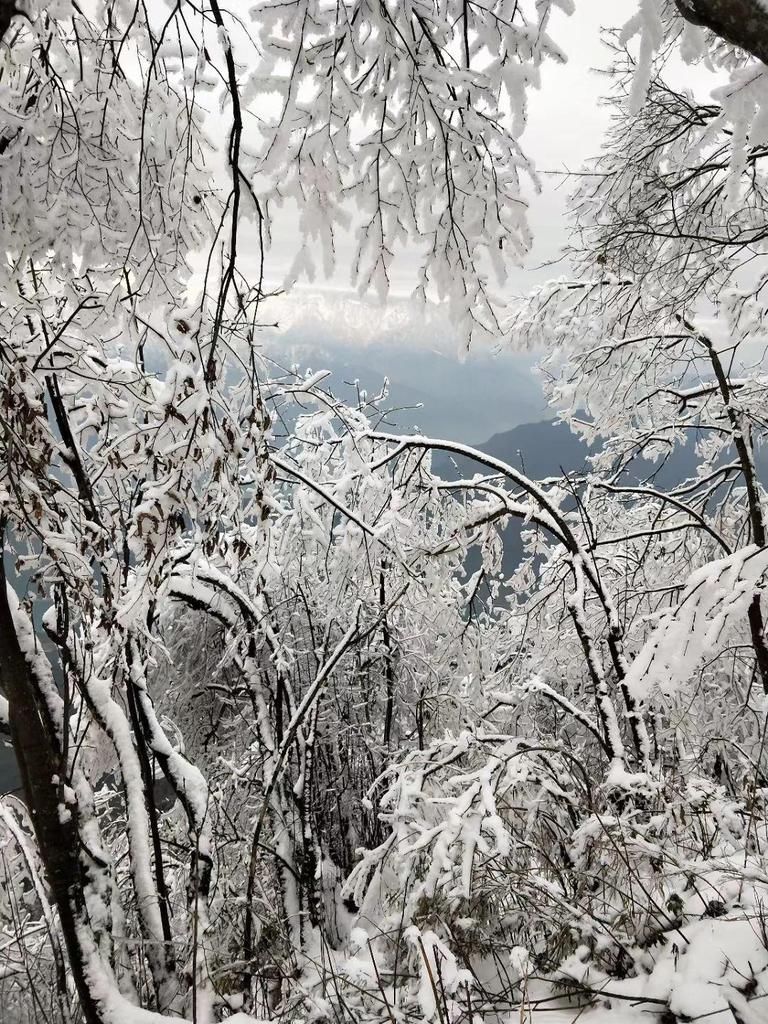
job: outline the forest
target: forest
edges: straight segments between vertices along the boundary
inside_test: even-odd
[[[768,518],[765,439],[768,432],[768,4],[763,0],[631,0],[600,4],[606,62],[599,86],[611,118],[590,162],[568,173],[567,252],[552,278],[515,297],[508,278],[534,245],[528,201],[542,181],[525,145],[533,94],[570,55],[557,37],[593,0],[0,0],[0,740],[12,753],[22,785],[0,797],[0,1019],[3,1024],[714,1024],[768,1023]],[[344,396],[324,368],[278,367],[263,348],[271,301],[292,302],[292,287],[342,268],[377,317],[403,251],[414,256],[410,302],[445,311],[468,357],[479,343],[536,357],[551,417],[584,448],[586,463],[539,479],[488,450],[393,427],[388,386]],[[291,268],[278,288],[269,267],[281,208],[299,211]]]

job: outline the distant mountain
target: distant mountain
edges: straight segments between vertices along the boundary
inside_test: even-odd
[[[519,425],[510,430],[495,434],[485,443],[475,447],[519,470],[535,480],[560,476],[564,473],[578,473],[588,468],[587,459],[591,449],[561,421],[550,420]],[[653,463],[639,458],[633,465],[633,473],[627,476],[628,483],[641,481],[653,474],[653,486],[658,489],[670,489],[695,475],[698,462],[695,451],[695,439],[692,435],[689,442],[674,449],[664,463]],[[465,479],[477,474],[488,474],[489,470],[484,465],[466,457],[457,457],[441,452],[434,455],[432,461],[433,471],[445,479]],[[521,535],[522,525],[519,520],[510,519],[503,530],[504,546],[503,569],[507,574],[513,572],[524,555]],[[758,474],[763,483],[768,482],[768,449],[757,449],[756,456]],[[473,572],[477,567],[472,561],[468,569]]]
[[[289,333],[278,345],[272,343],[266,350],[267,356],[286,369],[298,364],[302,371],[328,369],[332,375],[324,383],[338,398],[348,401],[356,400],[356,383],[371,396],[380,392],[385,378],[389,380],[389,395],[381,407],[393,409],[382,426],[401,432],[418,432],[474,444],[480,443],[502,424],[510,427],[544,417],[547,410],[538,380],[533,370],[534,359],[528,355],[510,354],[491,355],[471,353],[463,363],[453,355],[423,347],[389,343],[374,343],[361,347],[295,341]]]
[[[258,333],[262,354],[287,368],[294,363],[304,369],[330,369],[334,375],[329,385],[340,399],[351,395],[342,382],[358,380],[371,395],[378,392],[385,376],[391,381],[391,406],[423,404],[423,409],[395,413],[391,421],[396,430],[424,432],[478,444],[495,431],[542,418],[548,414],[538,375],[532,371],[539,358],[537,354],[507,350],[495,353],[488,342],[478,338],[461,359],[462,345],[447,303],[414,303],[408,299],[392,297],[383,305],[362,299],[354,294],[309,288],[266,299],[259,312],[266,326]]]
[[[582,440],[560,421],[545,420],[539,422],[525,423],[503,432],[497,433],[479,447],[483,452],[509,464],[532,478],[537,479],[558,475],[562,472],[574,472],[585,468],[589,450]],[[477,464],[466,459],[465,470],[487,472]]]
[[[541,479],[579,471],[585,468],[589,447],[561,421],[547,421],[522,424],[506,431],[494,434],[488,441],[476,447],[484,453],[502,461],[533,479]],[[468,479],[477,474],[487,474],[491,471],[482,464],[466,457],[456,457],[444,452],[433,454],[432,470],[443,479]],[[519,520],[509,518],[502,532],[504,541],[503,572],[512,573],[523,558],[522,525]],[[470,558],[467,567],[470,572],[475,572],[480,563],[475,553]]]
[[[484,453],[493,456],[534,479],[542,479],[569,473],[577,473],[588,468],[587,457],[600,446],[589,446],[563,422],[552,419],[518,425],[509,430],[495,434],[483,444],[474,446]],[[695,451],[695,439],[692,435],[689,442],[674,449],[664,462],[654,463],[644,459],[637,459],[633,464],[632,479],[641,480],[653,475],[655,487],[665,488],[672,487],[695,474],[698,461]],[[436,472],[443,476],[471,476],[477,472],[488,473],[482,464],[463,457],[456,458],[439,452],[433,457],[432,464]],[[768,453],[757,452],[758,468],[761,472],[768,467]]]

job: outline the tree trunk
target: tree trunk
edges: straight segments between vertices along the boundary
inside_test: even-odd
[[[683,18],[690,23],[705,27],[724,40],[746,51],[764,63],[768,64],[768,10],[760,0],[675,0],[676,7]]]
[[[26,798],[47,876],[58,911],[69,960],[85,1021],[89,1024],[103,1024],[103,1018],[89,988],[86,977],[86,966],[77,928],[85,907],[77,825],[77,808],[68,805],[70,816],[60,815],[59,789],[53,778],[65,779],[65,770],[54,724],[40,694],[32,668],[21,650],[8,597],[7,585],[0,544],[0,686],[8,698],[11,736],[19,766]]]

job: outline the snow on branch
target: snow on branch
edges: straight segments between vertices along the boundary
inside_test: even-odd
[[[661,615],[659,622],[632,662],[626,681],[632,693],[639,698],[651,697],[657,693],[667,696],[673,695],[684,681],[692,677],[698,667],[724,647],[735,622],[746,617],[747,610],[755,595],[765,590],[765,575],[768,570],[768,549],[749,545],[723,558],[708,563],[692,573],[675,606]]]

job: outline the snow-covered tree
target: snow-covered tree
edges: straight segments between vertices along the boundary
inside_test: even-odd
[[[574,287],[549,289],[516,315],[515,333],[534,330],[553,346],[554,393],[590,436],[608,435],[589,479],[540,482],[456,444],[381,434],[370,421],[387,397],[347,409],[314,377],[272,380],[258,353],[272,205],[297,200],[305,236],[290,277],[332,264],[336,234],[356,208],[360,217],[354,280],[384,296],[397,247],[414,238],[424,252],[415,294],[446,297],[463,338],[497,327],[502,306],[488,282],[529,246],[521,177],[535,178],[521,147],[528,87],[537,86],[545,59],[564,59],[549,33],[550,14],[570,0],[258,3],[249,14],[209,3],[1,4],[0,267],[0,712],[20,764],[26,806],[0,803],[0,922],[11,949],[3,999],[23,1021],[45,1014],[96,1024],[182,1019],[205,1024],[239,1009],[328,1016],[356,985],[361,1014],[460,1015],[474,957],[509,939],[568,954],[574,927],[599,955],[586,968],[615,978],[632,938],[658,936],[676,918],[647,880],[690,839],[685,816],[700,811],[706,853],[763,857],[761,711],[747,683],[767,680],[760,592],[765,568],[763,502],[756,463],[764,391],[760,374],[731,368],[717,325],[751,344],[759,334],[761,281],[742,284],[744,254],[760,256],[763,93],[760,4],[642,2],[624,38],[641,37],[616,144],[577,207],[598,280],[577,259]],[[669,759],[704,761],[717,732],[698,719],[683,743],[674,717],[701,680],[708,698],[731,715],[730,685],[758,724],[740,733],[728,800],[713,784],[665,779]],[[696,426],[701,470],[685,491],[628,483],[638,452],[651,457]],[[708,59],[726,81],[714,106],[698,107],[662,86],[653,64],[670,50]],[[515,577],[500,584],[500,525],[509,517],[524,521],[529,550]],[[484,478],[441,481],[429,468],[434,450],[479,459]],[[618,864],[630,838],[638,854],[603,898],[591,887],[594,860]],[[371,967],[339,966],[339,946],[372,938]],[[272,425],[290,403],[310,408],[279,446]],[[640,879],[653,898],[622,903],[622,889]],[[397,990],[401,952],[418,982]],[[244,246],[255,246],[255,281],[242,273]],[[478,932],[463,952],[452,931]]]
[[[381,805],[392,832],[355,869],[349,882],[381,974],[404,963],[415,981],[409,996],[427,1018],[489,1012],[504,1000],[525,1005],[528,982],[543,975],[582,997],[603,993],[692,1017],[715,1001],[736,1019],[754,1012],[747,1000],[765,992],[765,967],[742,966],[744,982],[716,974],[689,985],[708,918],[748,919],[765,895],[746,881],[765,857],[765,494],[762,463],[766,384],[763,368],[764,200],[761,112],[766,98],[763,67],[687,26],[681,40],[683,57],[710,63],[714,93],[710,103],[668,85],[661,72],[678,73],[680,24],[672,5],[647,3],[616,43],[615,116],[605,152],[584,175],[572,205],[571,275],[544,286],[514,309],[507,325],[512,342],[544,347],[544,378],[555,409],[591,444],[590,464],[581,475],[536,483],[497,459],[426,438],[390,438],[391,452],[442,448],[472,459],[483,475],[443,484],[467,495],[473,509],[465,525],[477,531],[523,519],[529,554],[509,584],[515,597],[503,614],[505,655],[481,684],[474,727],[407,755]],[[663,945],[682,939],[690,954],[674,967]],[[676,5],[701,23],[710,5]],[[639,32],[639,56],[623,48]],[[765,943],[749,954],[765,965]]]
[[[266,243],[263,179],[291,183],[285,169],[299,167],[309,230],[316,221],[311,196],[333,199],[332,179],[319,170],[331,152],[339,162],[338,188],[351,189],[379,223],[378,264],[403,230],[432,231],[433,250],[426,263],[443,282],[460,265],[467,321],[486,312],[484,274],[468,257],[480,243],[495,251],[502,230],[517,244],[525,231],[514,209],[521,154],[501,125],[498,105],[511,99],[521,109],[528,80],[553,48],[545,32],[550,4],[492,10],[350,3],[334,13],[324,5],[259,6],[250,25],[214,1],[200,9],[183,4],[26,7],[3,21],[4,122],[0,176],[4,262],[2,282],[3,584],[0,596],[0,658],[8,721],[83,1015],[88,1022],[142,1017],[140,1005],[208,1020],[216,994],[207,952],[214,865],[214,795],[171,724],[158,714],[148,688],[167,655],[158,629],[174,599],[215,620],[239,615],[236,655],[255,710],[263,797],[258,824],[248,823],[254,861],[264,816],[298,812],[300,824],[280,825],[305,858],[289,913],[305,913],[314,843],[300,792],[282,777],[287,759],[299,757],[298,775],[310,773],[319,695],[337,662],[379,630],[386,665],[395,658],[389,617],[401,595],[380,566],[367,601],[324,609],[319,582],[299,621],[289,615],[271,635],[269,601],[280,601],[293,550],[274,563],[272,528],[287,501],[332,537],[337,513],[372,538],[377,532],[338,500],[354,445],[332,467],[341,480],[290,500],[276,474],[287,472],[293,484],[309,479],[301,452],[272,458],[267,443],[273,389],[258,360],[256,334],[263,281],[246,282],[237,262],[242,218],[253,216]],[[281,114],[272,126],[259,124],[258,92],[277,86],[293,45]],[[155,766],[163,773],[184,818],[168,837],[155,798]],[[487,80],[467,67],[477,54],[473,23],[504,57]],[[227,173],[214,173],[219,140],[216,106],[225,111]],[[267,701],[263,665],[276,667],[277,700]],[[393,741],[395,689],[387,698],[386,747]],[[252,953],[250,896],[241,953]],[[103,800],[104,786],[118,785],[118,803]],[[315,556],[302,529],[296,537],[308,548],[299,565]],[[296,681],[286,671],[293,658],[301,666]],[[282,865],[290,889],[296,863]],[[389,218],[394,199],[405,222]],[[300,935],[304,918],[287,926]]]

